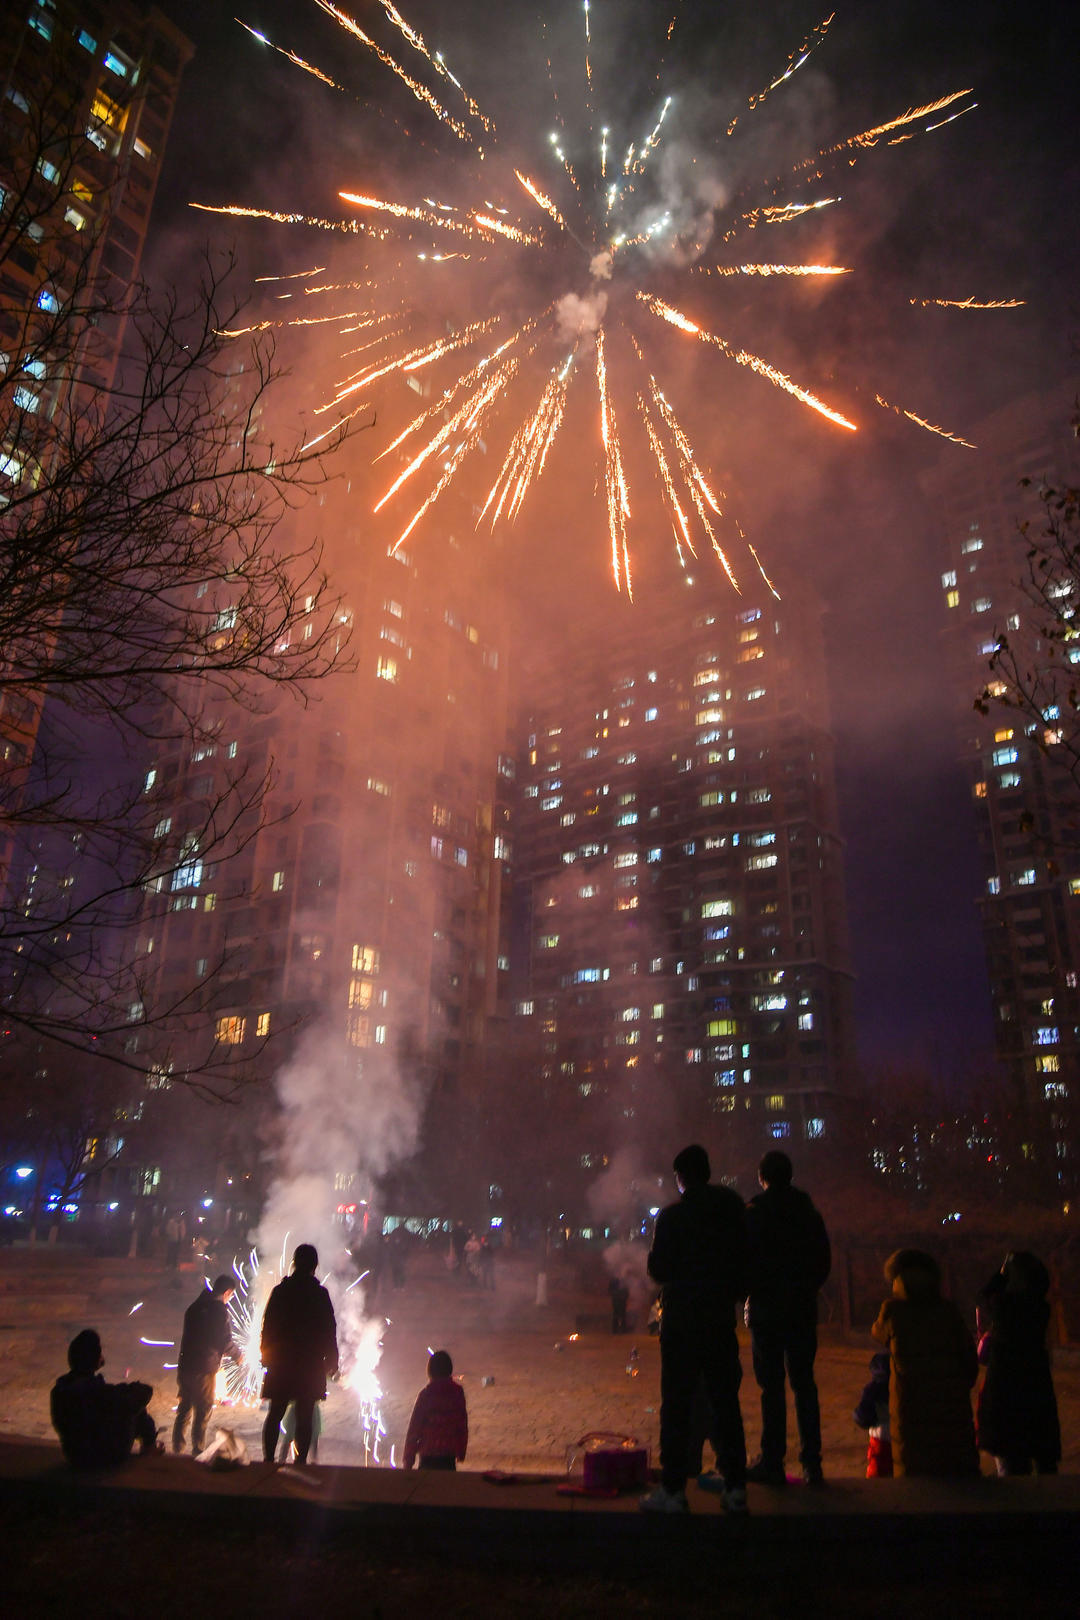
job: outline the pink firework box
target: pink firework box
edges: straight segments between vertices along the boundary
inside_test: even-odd
[[[583,1474],[585,1489],[624,1490],[639,1488],[648,1483],[648,1451],[632,1436],[596,1431],[582,1437],[577,1448],[583,1451]]]

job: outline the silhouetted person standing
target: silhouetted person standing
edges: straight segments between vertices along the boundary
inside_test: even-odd
[[[738,1393],[742,1375],[735,1326],[735,1303],[746,1295],[747,1249],[745,1205],[734,1190],[709,1184],[710,1166],[706,1150],[696,1143],[678,1153],[673,1166],[681,1198],[658,1215],[647,1272],[662,1287],[660,1444],[662,1483],[640,1503],[647,1512],[685,1512],[692,1408],[699,1381],[703,1380],[711,1404],[717,1460],[724,1479],[723,1504],[729,1513],[746,1513],[745,1442]]]
[[[264,1461],[274,1461],[282,1419],[290,1402],[296,1402],[295,1444],[298,1464],[305,1464],[311,1444],[315,1402],[326,1397],[327,1378],[335,1375],[338,1369],[336,1321],[329,1295],[315,1277],[319,1257],[313,1244],[300,1244],[294,1252],[292,1273],[272,1290],[262,1319],[261,1360],[266,1371],[261,1395],[270,1402],[263,1433]]]
[[[831,1271],[831,1250],[824,1222],[809,1196],[793,1186],[791,1158],[777,1149],[764,1154],[758,1171],[762,1190],[747,1206],[750,1259],[750,1286],[746,1319],[751,1332],[754,1373],[761,1391],[761,1454],[747,1471],[750,1481],[779,1487],[787,1483],[784,1462],[787,1446],[785,1371],[792,1390],[800,1442],[800,1464],[807,1484],[822,1484],[820,1408],[814,1373],[817,1344],[817,1294]]]
[[[172,1435],[172,1448],[175,1453],[183,1452],[188,1419],[192,1413],[192,1451],[197,1456],[205,1449],[207,1424],[215,1402],[216,1378],[224,1355],[239,1359],[240,1351],[232,1336],[227,1306],[235,1291],[230,1276],[223,1274],[216,1278],[212,1290],[205,1287],[185,1312],[178,1361],[178,1407]]]

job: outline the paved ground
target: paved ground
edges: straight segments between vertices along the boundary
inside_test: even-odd
[[[1066,1352],[1056,1367],[1069,1473],[1057,1480],[977,1481],[931,1489],[921,1482],[861,1480],[862,1442],[850,1419],[872,1344],[824,1343],[819,1363],[829,1490],[752,1490],[749,1521],[725,1520],[713,1498],[693,1489],[688,1520],[643,1520],[632,1501],[588,1502],[557,1497],[553,1483],[498,1488],[484,1482],[478,1470],[492,1466],[562,1473],[568,1446],[590,1427],[630,1432],[656,1445],[658,1353],[648,1335],[614,1338],[603,1330],[606,1302],[599,1286],[583,1290],[577,1267],[550,1269],[548,1306],[536,1307],[535,1263],[524,1256],[501,1265],[494,1295],[460,1287],[433,1254],[414,1263],[406,1289],[379,1302],[391,1319],[381,1368],[388,1445],[399,1441],[431,1344],[450,1347],[468,1394],[472,1426],[468,1473],[447,1477],[345,1467],[362,1457],[354,1400],[340,1385],[331,1389],[319,1467],[308,1471],[254,1467],[216,1477],[187,1458],[136,1462],[105,1480],[77,1480],[62,1463],[48,1427],[47,1393],[72,1333],[88,1324],[102,1331],[111,1374],[157,1382],[153,1412],[162,1426],[171,1423],[170,1347],[140,1341],[173,1338],[200,1276],[170,1277],[152,1265],[0,1250],[0,1431],[37,1437],[27,1444],[0,1437],[0,1498],[5,1531],[4,1610],[39,1617],[218,1616],[315,1614],[379,1620],[507,1614],[517,1617],[680,1615],[844,1617],[1073,1616],[1076,1602],[1075,1528],[1080,1505],[1078,1365]],[[259,1412],[227,1414],[258,1455]],[[750,1444],[756,1440],[756,1393],[748,1376],[743,1395]],[[638,1377],[625,1373],[630,1346],[639,1348]]]
[[[446,1272],[441,1255],[427,1252],[412,1261],[404,1289],[379,1293],[375,1308],[390,1318],[378,1375],[384,1392],[385,1462],[398,1453],[414,1395],[424,1380],[428,1346],[449,1348],[468,1397],[471,1434],[468,1468],[547,1469],[566,1467],[567,1451],[582,1434],[597,1429],[634,1434],[655,1453],[658,1439],[658,1341],[642,1332],[614,1338],[606,1329],[607,1301],[599,1287],[582,1291],[579,1264],[553,1265],[548,1274],[548,1305],[536,1307],[536,1260],[527,1254],[500,1261],[494,1294],[465,1286]],[[142,1378],[156,1387],[152,1412],[162,1429],[171,1428],[176,1377],[162,1365],[176,1359],[175,1347],[141,1342],[178,1338],[183,1310],[201,1282],[201,1270],[169,1274],[153,1263],[80,1259],[69,1254],[0,1249],[0,1431],[51,1440],[47,1389],[64,1366],[67,1341],[83,1326],[97,1326],[105,1346],[107,1378]],[[866,1378],[873,1343],[867,1335],[861,1343],[824,1337],[818,1360],[826,1471],[835,1478],[861,1477],[865,1443],[850,1416]],[[335,1464],[360,1464],[364,1456],[354,1396],[335,1384],[325,1405],[320,1460]],[[1080,1356],[1059,1351],[1055,1373],[1065,1441],[1064,1471],[1080,1473]],[[244,1437],[253,1456],[259,1456],[260,1410],[218,1408],[218,1414]],[[743,1407],[751,1453],[759,1436],[757,1394],[744,1346]],[[626,1376],[630,1347],[638,1349],[637,1377]]]

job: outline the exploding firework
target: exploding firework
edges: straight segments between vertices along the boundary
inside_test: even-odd
[[[523,267],[530,286],[546,285],[543,306],[526,315],[511,301],[432,340],[409,336],[409,312],[393,306],[393,284],[380,288],[377,277],[325,284],[321,268],[296,275],[298,297],[351,300],[346,310],[278,316],[261,327],[324,325],[364,339],[343,349],[341,372],[316,410],[331,423],[307,441],[312,449],[374,406],[378,384],[427,375],[431,400],[390,446],[401,462],[374,507],[394,514],[389,549],[395,552],[456,480],[470,478],[479,523],[513,523],[551,459],[567,416],[570,389],[593,392],[613,582],[632,597],[633,494],[628,471],[649,460],[671,517],[677,559],[685,568],[704,543],[737,590],[744,572],[773,588],[657,376],[650,341],[704,343],[718,359],[746,368],[830,425],[852,434],[862,425],[852,399],[828,400],[768,358],[714,328],[724,317],[712,310],[705,325],[664,297],[678,276],[695,270],[721,287],[767,277],[784,287],[814,277],[841,286],[853,269],[806,257],[706,264],[702,256],[759,227],[795,227],[796,233],[844,200],[825,175],[843,172],[873,149],[929,134],[975,108],[970,89],[950,90],[801,156],[781,180],[762,185],[775,200],[743,209],[723,232],[714,219],[722,185],[704,208],[697,189],[693,220],[676,219],[664,200],[674,168],[702,132],[685,127],[678,94],[664,92],[667,52],[678,40],[681,10],[669,6],[657,20],[655,45],[657,92],[646,115],[626,107],[624,87],[605,86],[605,52],[615,61],[615,6],[593,16],[587,0],[570,61],[551,49],[548,18],[538,25],[557,123],[526,172],[521,166],[521,131],[513,130],[505,161],[497,124],[419,31],[387,0],[361,23],[332,0],[311,0],[341,44],[332,73],[244,22],[248,35],[318,83],[314,93],[348,98],[349,52],[375,59],[412,97],[446,163],[442,196],[385,197],[365,188],[338,192],[344,218],[226,203],[209,211],[341,234],[358,248],[427,235],[416,261],[430,267],[456,259],[464,275],[508,257],[497,285],[510,287]],[[812,27],[767,81],[732,106],[719,140],[735,147],[741,118],[755,125],[812,55],[825,49],[832,13]],[[968,441],[868,387],[859,396],[962,447]],[[911,303],[968,309],[1013,309],[1017,299],[911,299]],[[479,476],[480,453],[494,444],[500,466],[495,480]],[[631,429],[643,435],[643,457],[623,439]],[[662,179],[657,156],[677,130]],[[370,293],[370,303],[357,310],[357,290]],[[440,240],[458,244],[454,252],[436,251]]]

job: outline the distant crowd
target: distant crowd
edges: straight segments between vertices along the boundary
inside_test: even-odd
[[[720,1494],[727,1513],[747,1512],[747,1482],[779,1490],[787,1484],[787,1384],[791,1387],[802,1479],[815,1489],[825,1483],[815,1367],[819,1293],[831,1270],[830,1244],[824,1221],[809,1195],[793,1185],[792,1161],[781,1151],[766,1153],[759,1168],[760,1192],[747,1203],[730,1188],[713,1184],[707,1151],[695,1143],[677,1155],[673,1166],[679,1198],[658,1213],[646,1269],[659,1291],[660,1380],[660,1481],[640,1502],[645,1512],[686,1513],[688,1478]],[[1047,1342],[1050,1276],[1039,1258],[1026,1251],[1010,1253],[979,1293],[974,1334],[956,1305],[942,1295],[940,1269],[931,1254],[909,1247],[889,1256],[884,1273],[891,1290],[870,1331],[880,1344],[853,1418],[868,1435],[866,1477],[897,1475],[957,1477],[979,1473],[978,1450],[991,1454],[1000,1475],[1056,1472],[1062,1448]],[[281,1449],[303,1467],[317,1436],[317,1410],[339,1368],[336,1323],[330,1296],[317,1278],[318,1254],[311,1244],[299,1244],[289,1274],[271,1291],[261,1323],[262,1398],[268,1403],[262,1439],[264,1461],[274,1463]],[[108,1384],[99,1335],[86,1328],[68,1346],[69,1369],[52,1387],[51,1416],[67,1459],[78,1467],[100,1467],[163,1448],[148,1409],[154,1391],[144,1383]],[[224,1274],[202,1288],[185,1313],[177,1368],[178,1398],[171,1448],[184,1451],[190,1422],[192,1452],[204,1457],[222,1360],[240,1357],[228,1314],[233,1282]],[[468,1437],[466,1402],[447,1350],[430,1354],[427,1383],[416,1399],[403,1448],[403,1466],[450,1470],[465,1459]],[[750,1333],[752,1367],[760,1392],[761,1452],[748,1464],[739,1395],[742,1369],[735,1322],[740,1308]],[[493,1286],[492,1252],[459,1222],[452,1230],[448,1264],[479,1287]],[[376,1285],[385,1254],[395,1286],[403,1281],[404,1251],[369,1244],[354,1256]],[[626,1328],[627,1287],[619,1277],[610,1285],[613,1332]],[[711,1442],[716,1467],[703,1468],[704,1441]],[[973,1416],[972,1395],[981,1364],[984,1374]]]

